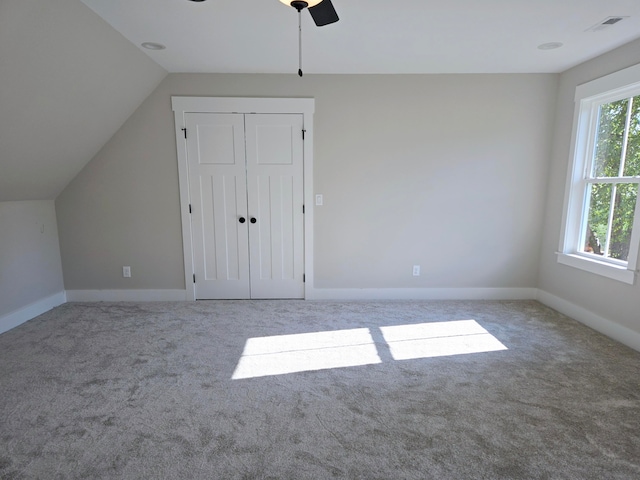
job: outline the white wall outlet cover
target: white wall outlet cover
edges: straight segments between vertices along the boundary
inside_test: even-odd
[[[131,276],[131,267],[129,266],[123,266],[123,277],[128,278],[132,277]]]
[[[323,204],[323,195],[321,194],[316,194],[315,197],[315,202],[316,206],[322,206]]]
[[[418,265],[414,265],[413,268],[413,276],[419,276],[420,274],[420,266]]]

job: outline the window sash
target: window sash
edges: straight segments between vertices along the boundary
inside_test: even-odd
[[[607,182],[599,182],[593,179],[586,180],[584,189],[585,193],[585,200],[583,204],[582,218],[580,225],[580,234],[578,246],[575,251],[598,259],[610,261],[615,264],[627,266],[633,246],[634,233],[638,230],[637,226],[640,225],[635,214],[640,207],[640,184],[638,181],[632,182],[626,181],[624,178],[620,179],[607,177]],[[616,218],[621,212],[616,207],[615,202],[617,191],[624,191],[624,187],[628,185],[635,185],[636,195],[636,201],[634,209],[634,216],[632,227],[631,236],[629,240],[629,252],[626,260],[619,259],[611,256],[613,228]],[[594,226],[590,221],[590,217],[593,191],[591,187],[598,184],[612,186],[608,201],[609,201],[606,232],[605,238],[598,238],[600,241],[605,240],[601,244],[602,250],[602,254],[592,253],[585,250],[588,241],[587,234],[589,228]]]
[[[577,87],[570,169],[567,182],[563,223],[558,262],[629,283],[634,283],[640,242],[640,191],[637,197],[629,253],[626,261],[585,251],[585,239],[589,217],[590,203],[589,193],[593,184],[610,184],[614,186],[622,184],[635,184],[640,190],[640,176],[595,176],[596,148],[600,110],[601,106],[640,95],[640,65],[627,69]],[[619,174],[624,173],[624,163],[629,132],[631,105],[627,105],[627,115],[623,139],[623,148]],[[609,211],[608,233],[611,229],[611,216],[613,212]]]
[[[609,183],[613,184],[618,183],[623,183],[640,184],[640,176],[621,176],[619,177],[595,177],[585,178],[584,181],[586,183],[592,183],[605,184]]]
[[[640,87],[637,87],[633,92],[625,91],[623,95],[618,92],[602,96],[596,100],[584,100],[581,104],[584,114],[589,116],[589,136],[587,141],[588,147],[583,154],[584,172],[584,181],[580,188],[583,193],[583,197],[579,230],[578,243],[575,247],[575,252],[592,257],[621,266],[628,266],[629,256],[624,260],[614,258],[610,256],[611,248],[611,240],[614,218],[616,214],[614,201],[618,185],[640,183],[640,176],[623,176],[625,167],[634,98],[640,93]],[[595,176],[598,144],[599,131],[602,107],[623,100],[627,100],[624,125],[621,142],[620,163],[618,167],[618,176]],[[603,246],[603,255],[587,252],[583,249],[587,243],[586,235],[588,230],[591,205],[592,184],[612,184],[612,189],[606,231]],[[638,244],[633,242],[639,223],[636,215],[632,225],[632,236],[630,244],[631,249]],[[640,195],[638,195],[634,212],[637,213],[640,206]]]

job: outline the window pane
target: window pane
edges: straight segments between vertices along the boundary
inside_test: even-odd
[[[589,212],[587,224],[585,226],[584,236],[585,240],[584,250],[585,252],[603,255],[607,236],[608,221],[610,212],[612,190],[613,186],[610,184],[593,184],[590,188],[588,203],[589,207]]]
[[[640,175],[640,96],[633,97],[632,109],[632,113],[628,137],[628,144],[624,172],[624,176],[636,176]]]
[[[595,147],[593,175],[597,177],[608,177],[619,176],[621,156],[628,103],[628,99],[618,101],[602,105],[599,109],[598,128]]]
[[[627,261],[629,252],[632,229],[638,190],[638,184],[619,184],[616,189],[615,200],[611,233],[611,239],[609,245],[609,257],[617,259]]]

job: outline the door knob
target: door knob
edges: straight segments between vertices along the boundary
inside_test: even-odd
[[[239,223],[243,224],[244,222],[245,224],[246,219],[244,217],[240,217],[239,219]]]
[[[250,221],[253,225],[254,224],[257,222],[257,219],[253,217],[250,219]]]

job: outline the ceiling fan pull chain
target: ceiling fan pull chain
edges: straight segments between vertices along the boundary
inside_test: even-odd
[[[301,10],[298,10],[299,30],[299,67],[298,74],[301,78],[303,76],[302,67],[302,37],[301,16]]]

